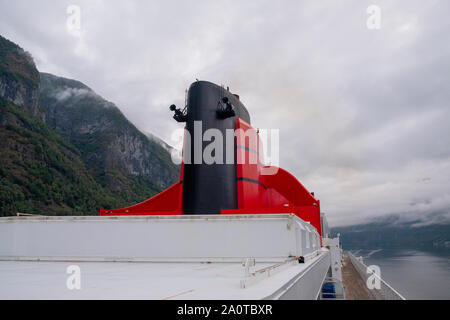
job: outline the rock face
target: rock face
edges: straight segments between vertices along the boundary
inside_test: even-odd
[[[40,77],[32,58],[29,54],[12,42],[0,36],[0,96],[18,106],[26,108],[31,114],[42,118],[43,115],[39,108],[39,85]]]
[[[116,208],[130,205],[144,200],[173,184],[179,178],[179,167],[171,162],[168,146],[157,138],[146,136],[127,120],[114,104],[105,100],[80,82],[47,74],[39,74],[29,54],[10,41],[0,36],[0,215],[11,215],[20,212],[56,215],[97,215],[100,208]]]
[[[174,183],[178,177],[178,169],[171,161],[169,152],[158,142],[149,138],[128,121],[114,104],[103,99],[92,90],[80,82],[55,76],[47,73],[41,73],[40,104],[45,107],[45,115],[47,124],[80,149],[85,163],[96,171],[96,174],[102,174],[114,170],[127,175],[151,178],[150,179],[162,188],[166,188]]]

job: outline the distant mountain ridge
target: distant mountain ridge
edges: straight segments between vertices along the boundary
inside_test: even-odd
[[[370,223],[343,227],[336,227],[331,229],[333,236],[340,233],[341,237],[341,242],[344,250],[373,249],[391,249],[395,248],[404,249],[438,249],[450,251],[450,223],[448,222],[430,224],[425,226],[422,221],[418,220],[404,221],[397,216],[393,215],[372,221]]]
[[[38,72],[30,55],[14,43],[0,36],[0,215],[10,215],[19,212],[59,215],[96,215],[99,209],[127,206],[144,200],[166,188],[178,180],[179,167],[172,163],[168,147],[157,137],[150,138],[129,122],[114,104],[105,100],[81,82]]]

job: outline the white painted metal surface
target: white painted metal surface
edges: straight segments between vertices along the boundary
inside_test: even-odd
[[[108,217],[22,217],[0,218],[0,260],[97,261],[240,261],[251,256],[259,261],[281,261],[291,256],[305,256],[320,249],[319,237],[315,229],[294,215],[279,214],[277,215],[234,215],[182,216]]]
[[[293,277],[272,294],[265,299],[297,300],[318,299],[325,279],[330,266],[330,253],[324,248],[318,256],[311,260],[308,267],[303,272],[299,273]]]
[[[330,252],[320,247],[320,237],[312,226],[291,214],[272,215],[157,216],[135,217],[26,217],[0,218],[0,299],[261,299],[316,299],[330,265]],[[66,285],[69,275],[65,272],[70,264],[80,267],[81,290],[69,290]]]
[[[303,287],[298,287],[301,293],[300,297],[306,299],[315,299],[317,295],[317,288],[321,279],[322,265],[327,261],[328,253],[324,252],[303,264],[293,263],[279,271],[260,278],[243,290],[240,286],[240,282],[244,277],[244,270],[241,263],[186,263],[118,262],[60,262],[0,261],[0,299],[224,299],[276,299],[299,298],[294,296],[279,295],[274,297],[273,293],[282,293],[284,286],[288,286],[292,283],[302,283]],[[69,290],[66,283],[70,275],[65,272],[70,265],[77,265],[80,269],[80,290]],[[261,268],[270,267],[267,263],[256,263],[256,267]],[[320,270],[315,267],[320,260]],[[315,274],[319,282],[310,275]]]
[[[331,274],[333,279],[342,282],[342,259],[341,254],[340,241],[339,237],[335,237],[337,238],[329,238],[327,239],[327,243],[330,249],[331,263]]]

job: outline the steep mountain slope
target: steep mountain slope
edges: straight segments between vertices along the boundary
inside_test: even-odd
[[[33,61],[31,55],[12,42],[0,36],[0,96],[12,102],[18,106],[26,108],[32,115],[43,117],[39,107],[39,83],[40,79],[38,70],[36,69]]]
[[[43,74],[42,79],[30,55],[14,43],[0,36],[0,216],[21,212],[54,215],[97,215],[100,208],[112,208],[125,206],[145,200],[178,179],[178,167],[172,164],[169,153],[160,144],[148,138],[134,127],[113,104],[104,100],[80,82]]]
[[[172,163],[169,152],[158,142],[149,138],[128,121],[114,104],[103,99],[89,88],[80,82],[55,76],[47,73],[41,73],[40,104],[45,107],[46,123],[79,149],[85,163],[91,168],[96,179],[105,187],[114,192],[127,193],[133,193],[130,187],[135,177],[139,177],[142,183],[146,183],[157,191],[166,188],[175,182],[178,177],[178,167]]]
[[[0,98],[0,216],[13,214],[17,212],[36,213],[51,215],[76,215],[97,214],[100,207],[114,207],[123,203],[123,202],[109,194],[93,179],[79,156],[79,151],[68,143],[39,119],[32,116],[24,109]]]

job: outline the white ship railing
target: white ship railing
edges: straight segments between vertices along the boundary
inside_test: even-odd
[[[367,279],[372,276],[378,278],[380,285],[380,289],[371,289],[377,292],[373,295],[378,299],[382,298],[386,300],[406,300],[402,295],[393,288],[385,281],[371,269],[365,265],[365,264],[352,254],[353,253],[347,252],[348,255],[352,264],[355,268],[363,280],[367,283]]]

